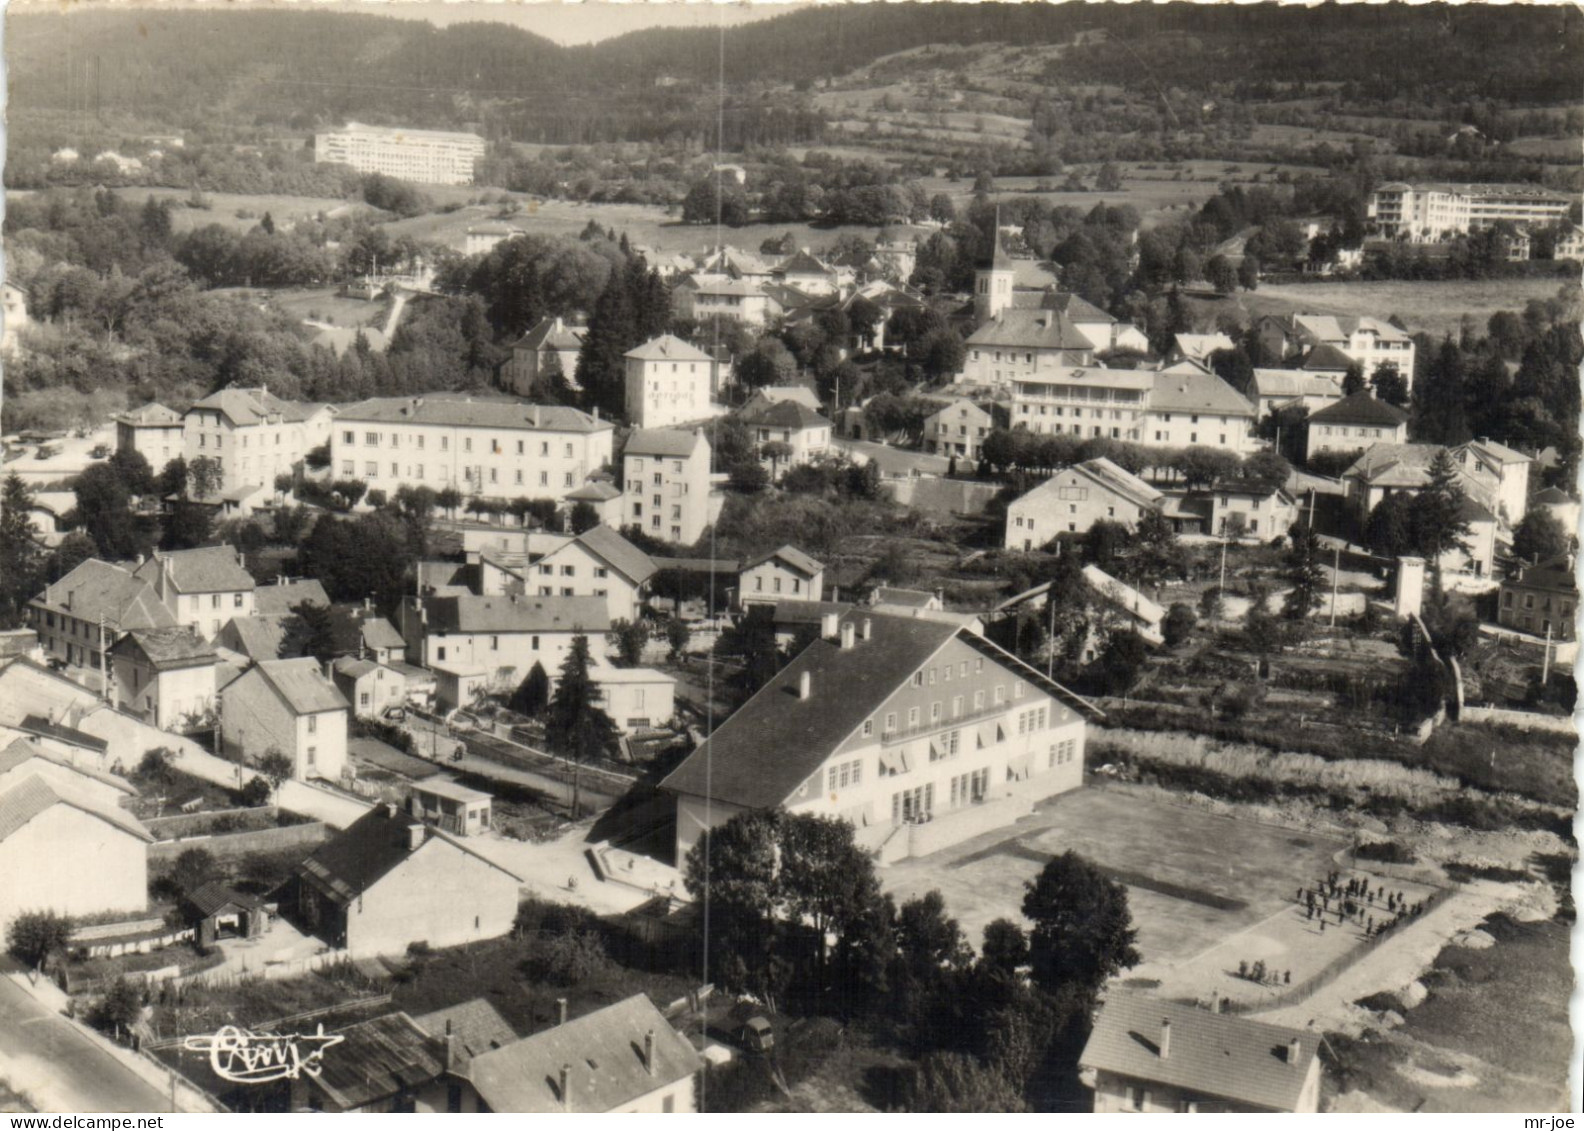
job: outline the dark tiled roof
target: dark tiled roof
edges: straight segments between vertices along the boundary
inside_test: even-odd
[[[321,607],[330,605],[329,597],[318,579],[300,579],[275,584],[258,586],[255,590],[255,614],[261,616],[283,616],[291,612],[293,607],[303,603]]]
[[[1308,417],[1308,423],[1379,426],[1389,428],[1396,428],[1407,421],[1409,415],[1402,410],[1377,398],[1367,391],[1361,391],[1344,398],[1315,412]]]
[[[53,723],[45,716],[33,714],[25,714],[16,728],[26,733],[48,738],[81,748],[101,752],[108,749],[108,742],[89,733],[60,724]]]
[[[237,906],[246,909],[253,909],[261,906],[261,901],[253,896],[238,892],[227,886],[222,880],[212,880],[203,884],[188,894],[186,900],[201,918],[206,918],[230,906]]]
[[[503,1047],[518,1040],[518,1035],[489,1001],[483,998],[475,998],[460,1004],[417,1016],[412,1020],[432,1037],[443,1041],[449,1029],[455,1049],[471,1057],[475,1057],[496,1048]]]
[[[234,642],[241,653],[254,661],[282,658],[287,650],[288,618],[281,616],[254,616],[250,617],[233,617],[222,630],[221,636],[227,641]]]
[[[93,623],[102,617],[109,631],[175,626],[177,620],[148,583],[122,567],[96,559],[87,559],[61,579],[49,586],[29,603],[39,608],[63,613]]]
[[[1345,371],[1353,366],[1354,361],[1336,347],[1328,343],[1322,343],[1311,350],[1303,359],[1300,367],[1305,370],[1314,371]]]
[[[573,408],[563,406],[533,405],[517,398],[432,394],[419,397],[372,398],[346,406],[339,414],[339,421],[355,423],[411,423],[447,426],[578,433],[593,433],[611,429],[613,425]]]
[[[218,656],[214,649],[188,626],[133,630],[111,647],[111,653],[140,652],[157,671],[203,666],[217,662]]]
[[[656,570],[656,566],[650,557],[617,532],[604,524],[599,524],[580,534],[575,541],[603,560],[635,584],[640,584],[652,577]]]
[[[1253,416],[1255,411],[1252,405],[1223,379],[1213,373],[1177,371],[1156,373],[1150,403],[1151,411],[1178,411],[1228,415]]]
[[[795,401],[783,400],[757,408],[742,415],[743,423],[755,426],[765,426],[798,430],[811,428],[830,427],[831,423],[818,413]]]
[[[1058,312],[1044,309],[1026,310],[1013,308],[1006,310],[974,331],[967,340],[968,347],[1010,347],[1014,349],[1092,350],[1093,346],[1089,339],[1079,331],[1066,316]]]
[[[473,1058],[469,1073],[471,1082],[492,1111],[520,1113],[571,1112],[609,1112],[660,1088],[691,1076],[704,1068],[701,1056],[670,1025],[644,994],[638,995]],[[654,1033],[653,1071],[644,1062],[646,1035]],[[568,1097],[559,1094],[562,1067],[570,1066]]]
[[[1158,1082],[1196,1093],[1275,1110],[1294,1111],[1319,1047],[1319,1033],[1276,1026],[1232,1015],[1214,1014],[1187,1005],[1119,990],[1110,990],[1080,1060],[1080,1065],[1143,1081]],[[1168,1055],[1160,1056],[1163,1019],[1172,1023]],[[1289,1047],[1292,1040],[1298,1040],[1298,1056],[1289,1064]]]
[[[256,669],[264,680],[272,687],[296,714],[303,715],[347,709],[347,701],[329,680],[324,677],[317,660],[311,657],[290,659],[261,660]]]
[[[786,625],[819,624],[826,615],[844,615],[854,607],[851,603],[828,601],[813,601],[784,599],[774,603],[773,620],[777,626]]]
[[[239,387],[226,387],[194,403],[192,410],[218,410],[236,425],[256,425],[270,415],[277,415],[287,421],[305,421],[322,407],[318,404],[285,401],[262,388],[250,389]]]
[[[775,267],[773,273],[779,276],[785,276],[790,274],[811,275],[833,275],[835,270],[806,251],[801,250]]]
[[[625,357],[640,360],[656,360],[702,362],[711,362],[710,356],[695,346],[671,334],[665,334],[648,341],[626,352]]]
[[[365,814],[313,853],[298,869],[298,873],[312,878],[340,901],[348,901],[366,890],[406,859],[411,852],[409,826],[419,822],[399,809],[393,817],[385,806],[380,805]]]
[[[610,627],[608,604],[603,597],[533,597],[521,595],[425,597],[424,602],[430,632],[484,633],[543,632],[605,633]]]
[[[623,452],[624,456],[658,456],[684,458],[691,456],[703,440],[703,434],[673,429],[640,429],[633,430],[627,441]]]
[[[794,545],[787,544],[767,553],[762,554],[743,563],[741,569],[746,570],[776,558],[811,577],[823,571],[824,565]]]
[[[222,545],[179,551],[157,551],[135,571],[135,576],[155,585],[162,569],[168,563],[171,579],[178,591],[185,594],[243,591],[252,591],[257,587],[254,579],[240,563],[237,552],[231,546]]]
[[[443,1044],[432,1038],[404,1012],[396,1012],[338,1030],[344,1042],[330,1048],[320,1064],[321,1071],[310,1086],[324,1090],[343,1109],[357,1108],[422,1087],[440,1078],[446,1071]]]

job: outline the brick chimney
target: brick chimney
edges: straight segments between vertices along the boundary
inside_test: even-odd
[[[839,619],[839,615],[834,613],[827,613],[821,615],[821,638],[829,639],[837,635]]]
[[[811,696],[811,673],[806,670],[799,674],[798,696],[799,700],[808,700]]]

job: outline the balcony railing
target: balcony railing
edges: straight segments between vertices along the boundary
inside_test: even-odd
[[[979,722],[1007,713],[1015,704],[1011,702],[1003,702],[947,719],[929,722],[881,733],[882,746],[893,746],[928,734],[941,733]]]

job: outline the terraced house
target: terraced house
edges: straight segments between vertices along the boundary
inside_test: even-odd
[[[783,807],[794,812],[840,817],[854,824],[858,842],[885,862],[926,854],[1014,821],[1030,812],[1034,802],[1081,786],[1086,720],[1101,717],[1097,708],[961,624],[870,610],[823,617],[820,635],[661,783],[677,805],[677,861],[682,861],[702,833],[742,812]]]
[[[591,474],[611,462],[613,427],[598,417],[569,407],[532,405],[516,399],[447,394],[428,394],[416,397],[373,398],[347,406],[339,413],[331,440],[332,471],[337,478],[361,480],[389,494],[403,486],[458,490],[468,497],[509,498],[523,496],[561,500],[586,482]]]

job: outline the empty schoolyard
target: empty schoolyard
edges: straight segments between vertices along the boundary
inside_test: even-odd
[[[1033,880],[1048,859],[1071,848],[1126,885],[1144,963],[1177,965],[1292,906],[1296,889],[1330,872],[1346,841],[1209,813],[1112,784],[1075,791],[1043,804],[1030,818],[928,857],[904,861],[881,870],[882,884],[900,901],[939,888],[949,909],[977,948],[985,925],[1001,916],[1019,921],[1025,881]]]

